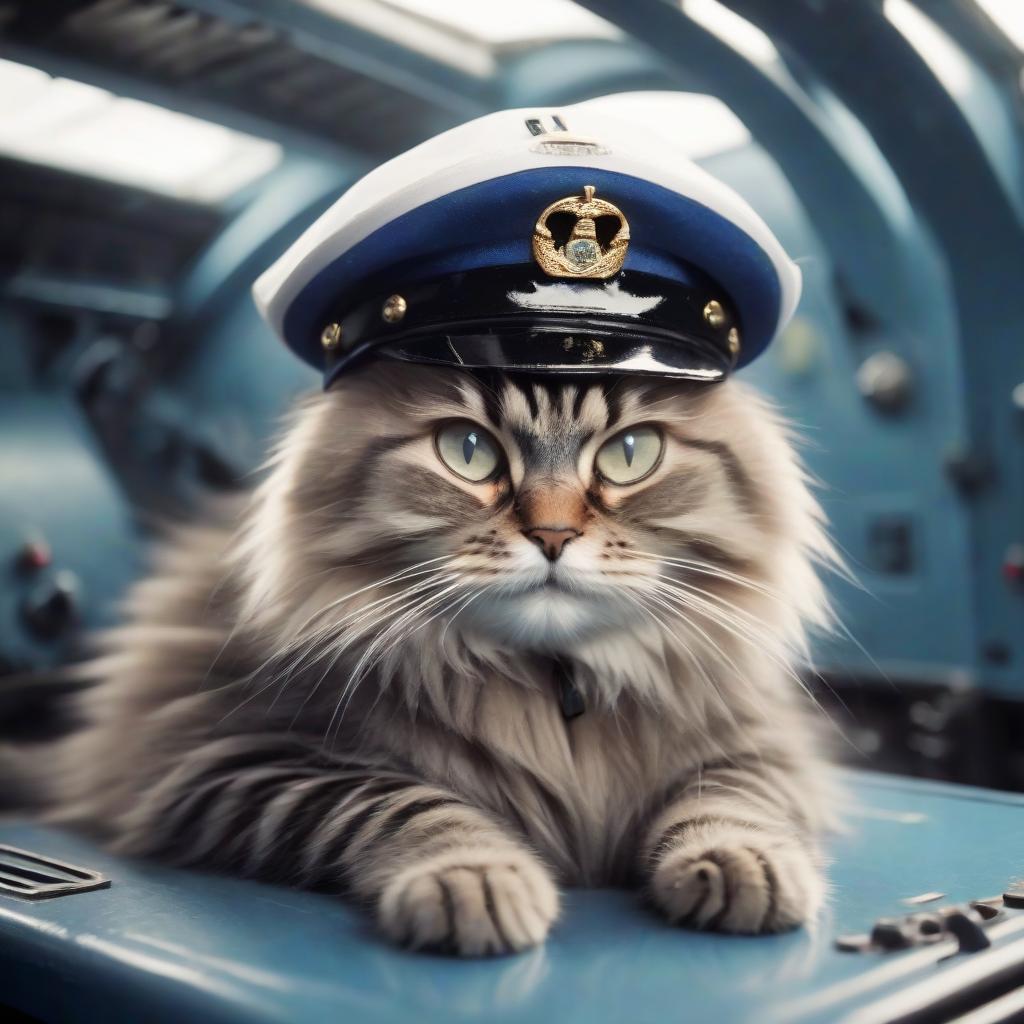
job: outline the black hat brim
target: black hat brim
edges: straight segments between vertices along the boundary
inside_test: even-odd
[[[325,361],[325,386],[350,367],[373,356],[429,365],[542,373],[637,374],[715,383],[727,376],[736,361],[729,342],[734,314],[714,283],[695,271],[681,282],[634,271],[621,271],[613,281],[550,281],[533,268],[497,267],[446,275],[429,281],[410,282],[371,294],[357,307],[337,311],[338,344],[328,350]]]
[[[729,357],[702,339],[692,339],[689,343],[677,337],[670,340],[630,333],[589,331],[578,322],[571,330],[522,330],[452,333],[397,339],[376,346],[366,354],[405,362],[468,369],[485,368],[532,373],[611,374],[637,374],[713,383],[725,379],[731,368]]]

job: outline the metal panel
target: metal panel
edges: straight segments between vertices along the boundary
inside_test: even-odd
[[[833,577],[828,582],[845,628],[835,637],[818,637],[815,652],[818,667],[872,677],[883,672],[898,679],[947,680],[971,664],[975,647],[968,581],[972,573],[963,506],[946,479],[940,457],[922,457],[922,452],[941,452],[963,435],[956,408],[961,399],[951,305],[934,297],[943,276],[934,254],[910,236],[904,242],[917,261],[907,261],[905,288],[897,299],[906,306],[905,325],[884,320],[866,334],[852,335],[834,286],[836,264],[802,209],[801,199],[771,160],[755,146],[712,157],[704,165],[747,197],[800,262],[806,283],[802,303],[792,327],[741,376],[769,394],[796,426],[801,454],[820,485],[818,491],[836,537],[861,585],[855,586]],[[854,381],[859,364],[872,353],[885,350],[903,353],[913,366],[915,393],[907,410],[898,416],[884,415],[862,398]],[[898,517],[910,523],[912,560],[904,571],[890,571],[874,558],[872,535],[878,524]]]

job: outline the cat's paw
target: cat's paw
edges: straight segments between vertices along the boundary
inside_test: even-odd
[[[662,856],[651,875],[650,890],[653,901],[671,922],[699,929],[748,934],[785,931],[810,921],[817,913],[824,897],[824,881],[821,871],[803,845],[794,840],[752,830],[739,836],[733,829],[728,836],[683,843]]]
[[[469,957],[522,951],[543,942],[558,913],[558,893],[547,871],[529,854],[516,850],[449,850],[422,863],[405,868],[385,886],[379,902],[378,917],[381,927],[394,941],[418,949],[436,949]]]

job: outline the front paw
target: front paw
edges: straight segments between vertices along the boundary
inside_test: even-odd
[[[651,876],[650,889],[654,903],[671,922],[699,929],[748,934],[758,934],[785,931],[810,921],[817,913],[824,895],[824,880],[805,847],[793,839],[753,830],[738,835],[735,829],[728,836],[696,838],[669,849],[658,861]]]
[[[382,929],[395,941],[416,949],[435,949],[464,956],[478,956],[522,951],[543,942],[558,913],[558,893],[546,870],[529,854],[516,850],[496,850],[450,849],[424,862],[406,868],[386,885],[379,902],[378,917]]]

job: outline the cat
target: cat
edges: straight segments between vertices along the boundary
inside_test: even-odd
[[[127,599],[125,619],[81,672],[97,682],[79,698],[80,729],[34,763],[50,820],[90,831],[119,852],[350,895],[397,943],[473,956],[522,950],[543,942],[559,913],[558,886],[634,885],[670,922],[738,934],[783,931],[814,919],[826,893],[819,839],[833,806],[815,716],[797,676],[809,628],[828,628],[832,617],[815,567],[837,564],[822,517],[783,422],[751,388],[735,380],[712,385],[632,376],[528,376],[374,362],[297,405],[259,485],[242,505],[221,508],[213,524],[183,530]]]

